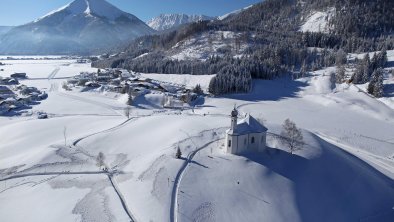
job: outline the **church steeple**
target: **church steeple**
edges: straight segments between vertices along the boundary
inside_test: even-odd
[[[238,112],[235,106],[234,107],[234,108],[231,113],[231,130],[235,131],[237,126],[237,120]]]

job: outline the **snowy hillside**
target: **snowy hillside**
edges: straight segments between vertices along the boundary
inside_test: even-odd
[[[200,85],[202,89],[206,92],[208,92],[208,88],[210,80],[216,75],[190,75],[186,74],[182,75],[174,74],[164,74],[166,75],[160,74],[142,74],[142,76],[148,78],[165,82],[169,82],[175,84],[183,85],[189,88],[193,88],[198,84]]]
[[[4,77],[16,71],[27,71],[30,78],[20,82],[49,92],[48,99],[35,106],[23,116],[0,117],[1,152],[0,173],[0,218],[13,222],[28,217],[30,221],[203,221],[370,221],[390,222],[394,217],[394,191],[393,187],[394,171],[394,110],[380,101],[368,95],[353,85],[330,83],[329,73],[335,71],[334,67],[318,70],[303,78],[294,81],[284,78],[273,80],[255,80],[252,92],[218,97],[207,97],[193,109],[178,110],[155,107],[132,106],[130,119],[125,117],[125,103],[120,98],[99,90],[93,91],[66,91],[61,87],[66,78],[85,71],[97,71],[86,64],[77,64],[75,60],[2,60],[6,65],[0,75]],[[230,125],[229,115],[235,104],[238,109],[240,119],[248,113],[263,121],[269,130],[267,148],[264,153],[235,156],[224,152],[224,132]],[[287,118],[293,120],[303,131],[305,146],[292,155],[278,138],[282,122]],[[142,74],[143,77],[190,86],[201,84],[205,88],[211,76],[202,76]],[[98,167],[97,156],[103,152],[105,172]],[[37,111],[43,111],[49,114],[49,120],[37,119]],[[177,147],[181,148],[183,159],[173,158]],[[392,51],[388,51],[389,62],[393,61]]]
[[[243,33],[239,33],[227,31],[217,31],[215,32],[203,33],[199,35],[189,39],[179,42],[167,52],[172,59],[179,60],[205,60],[213,56],[223,56],[229,53],[233,55],[233,57],[241,57],[244,51],[247,50],[250,45],[248,41],[242,41],[238,46],[234,45],[235,39],[240,39]]]
[[[140,36],[154,33],[154,31],[143,22],[133,15],[122,11],[118,9],[104,0],[76,0],[71,3],[52,12],[30,23],[13,28],[0,38],[0,53],[7,54],[66,54],[77,53],[82,54],[107,49]]]
[[[218,20],[223,20],[230,17],[234,15],[236,15],[240,13],[245,10],[249,9],[250,8],[254,6],[252,5],[246,7],[245,8],[236,10],[231,12],[218,17]]]
[[[147,25],[156,30],[159,31],[175,28],[181,25],[195,22],[199,21],[212,20],[215,18],[203,15],[196,15],[176,14],[162,14],[157,17],[153,18],[147,22]]]
[[[329,22],[331,18],[335,15],[335,8],[330,8],[324,11],[317,11],[313,12],[307,17],[306,17],[304,22],[300,29],[301,32],[316,32],[329,33],[330,31]]]

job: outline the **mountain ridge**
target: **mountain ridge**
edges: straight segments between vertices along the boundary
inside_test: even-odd
[[[156,32],[135,16],[129,13],[122,11],[104,0],[76,0],[68,4],[41,17],[27,24],[15,27],[1,37],[0,53],[5,54],[86,54],[95,53],[113,48],[121,44],[141,36],[154,33]]]

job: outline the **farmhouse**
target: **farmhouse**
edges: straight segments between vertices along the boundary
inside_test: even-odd
[[[266,136],[267,128],[265,127],[249,114],[247,114],[245,118],[237,122],[238,112],[236,108],[234,108],[231,113],[231,128],[226,131],[226,149],[227,153],[234,154],[239,154],[249,152],[261,152],[265,149],[266,145]]]

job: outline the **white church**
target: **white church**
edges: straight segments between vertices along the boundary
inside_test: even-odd
[[[265,149],[266,145],[266,134],[268,129],[265,127],[249,114],[247,114],[245,118],[237,122],[238,112],[236,108],[234,108],[231,113],[231,128],[226,131],[226,149],[227,153],[234,154],[239,154],[249,152],[261,152]]]

